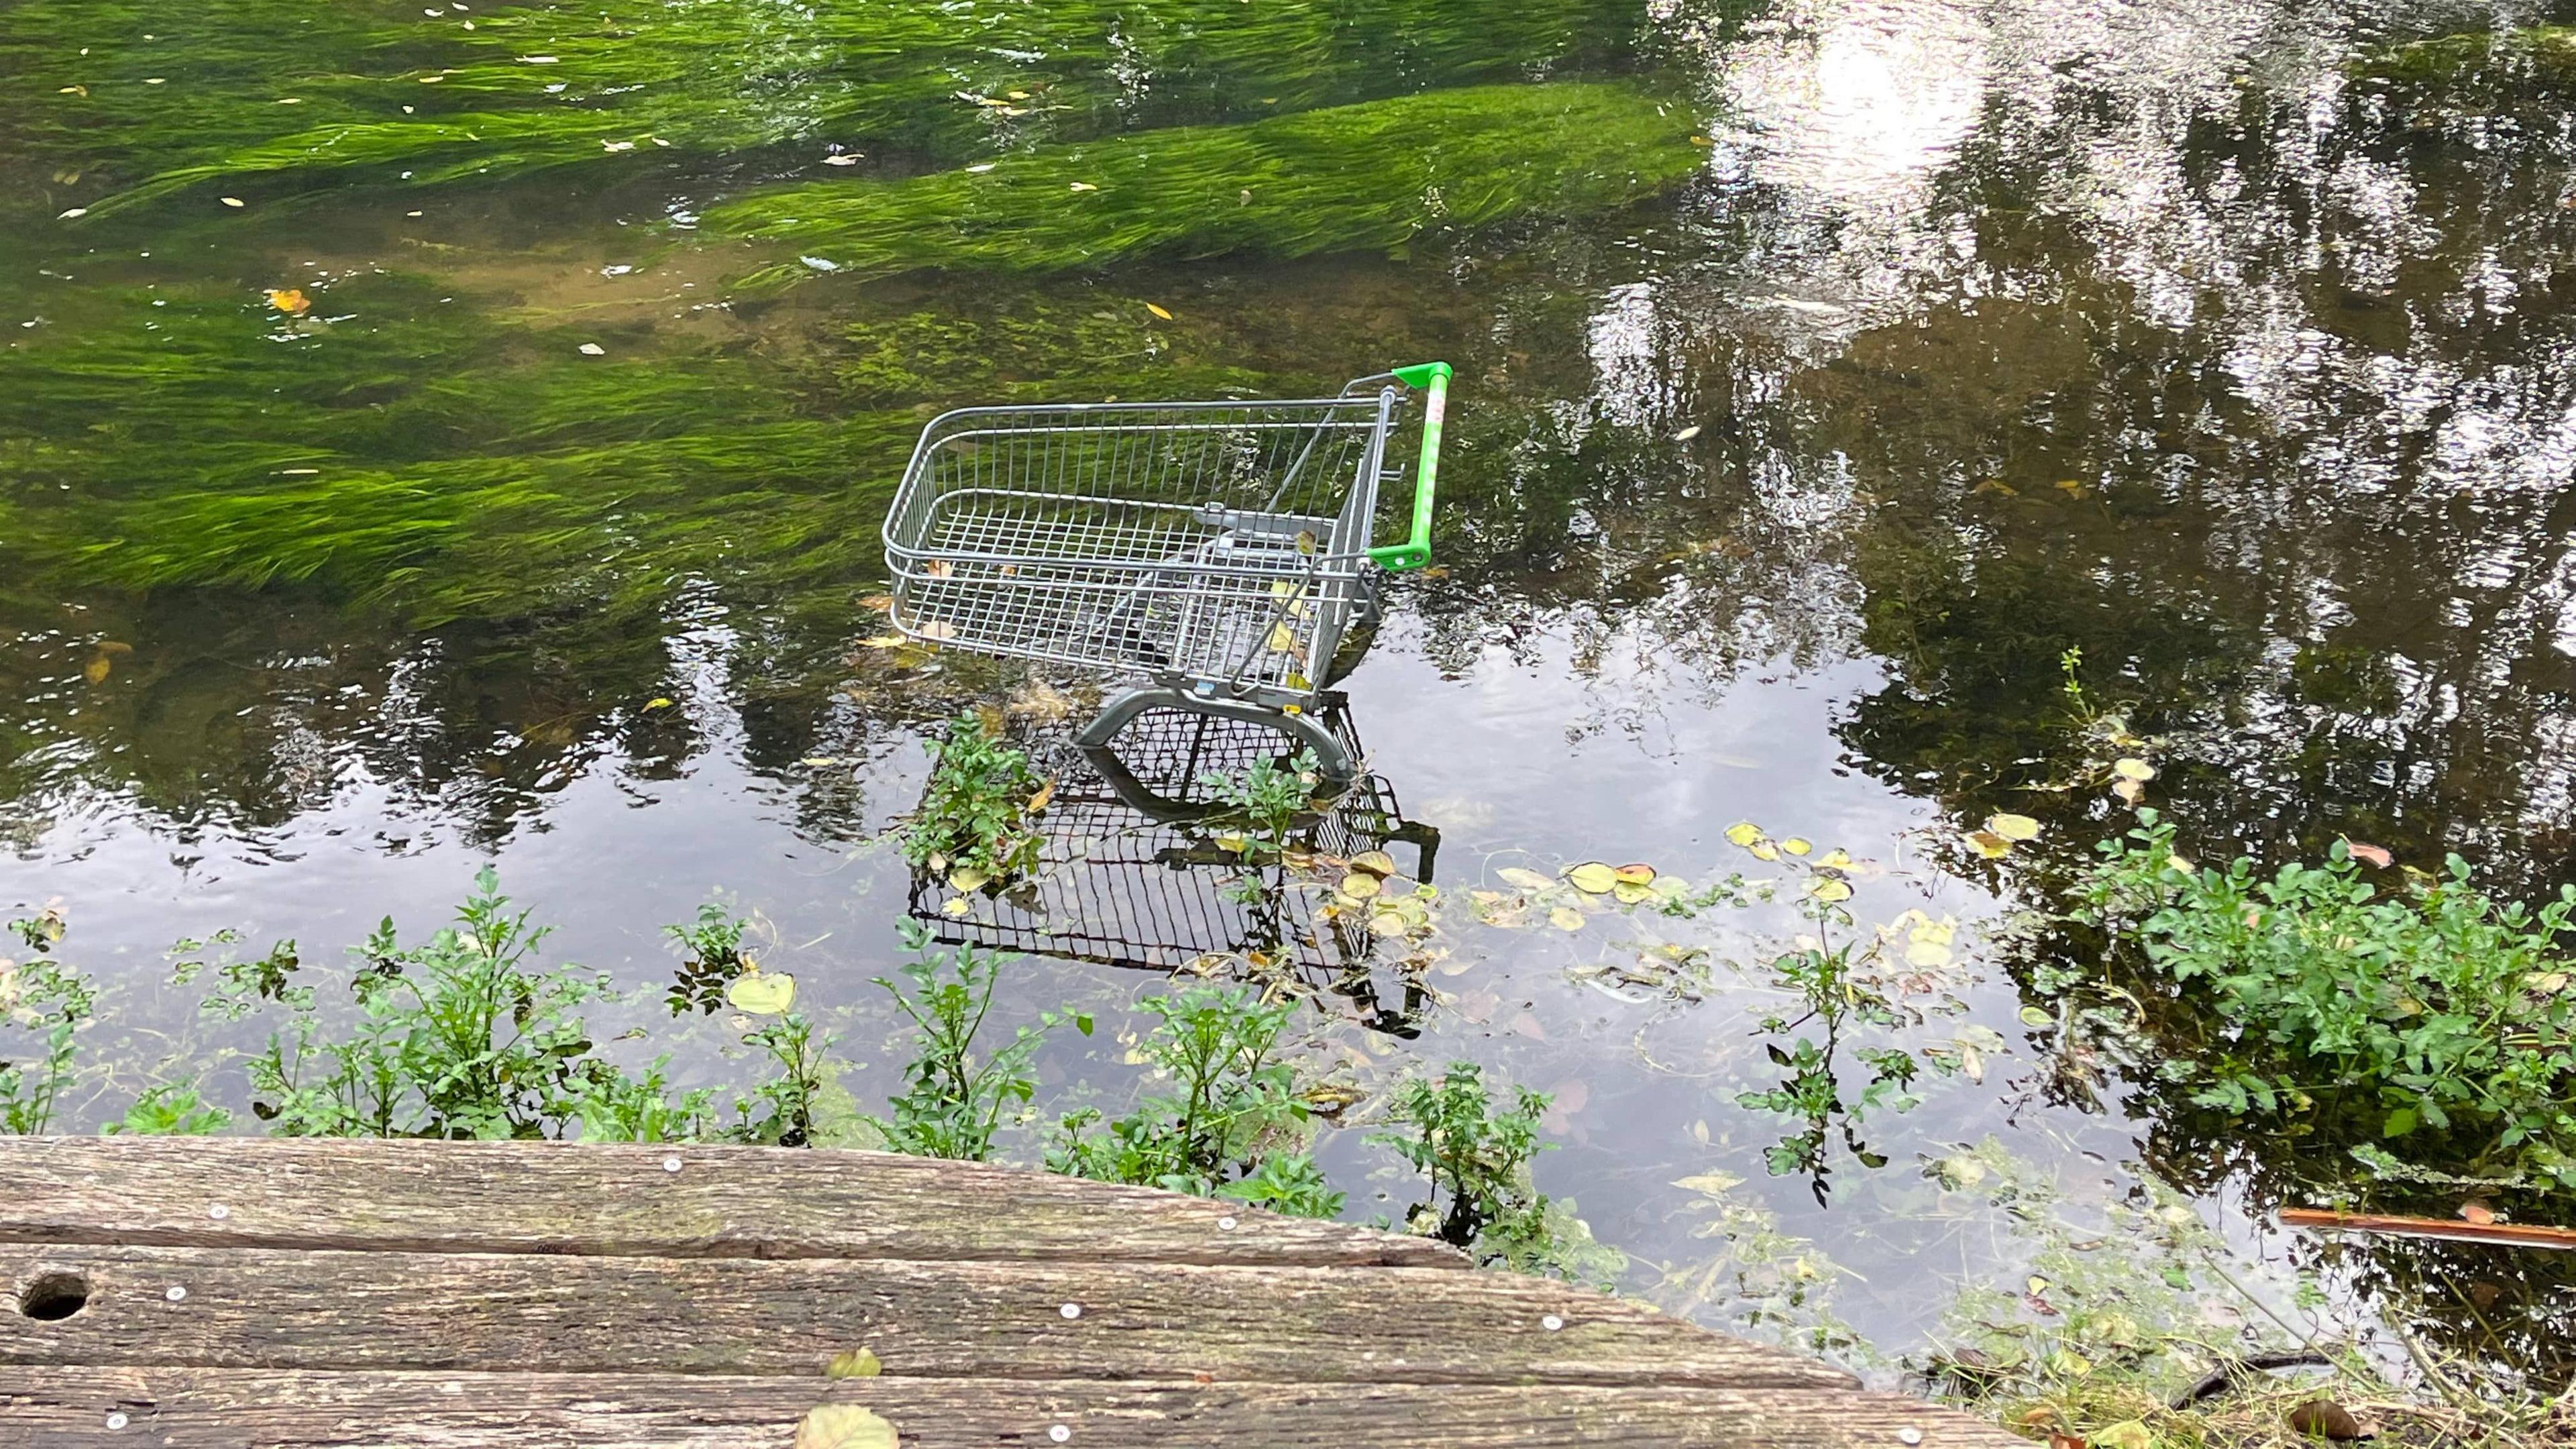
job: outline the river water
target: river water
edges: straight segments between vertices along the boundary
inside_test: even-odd
[[[2576,384],[2565,260],[2576,234],[2566,52],[2512,50],[2447,71],[2407,42],[2567,19],[2556,5],[1797,1],[1765,10],[1544,6],[1508,26],[1453,4],[1402,24],[1295,3],[1231,24],[1204,6],[1035,12],[878,3],[836,17],[740,0],[588,7],[15,2],[1,12],[0,905],[62,904],[70,958],[107,988],[76,1125],[111,1117],[147,1082],[194,1079],[238,1110],[253,1028],[208,1025],[164,978],[169,943],[227,926],[331,962],[385,916],[426,932],[485,862],[556,931],[549,949],[648,990],[633,1009],[690,1081],[741,1080],[728,1024],[655,1021],[671,923],[712,897],[756,916],[765,966],[795,973],[863,1105],[896,1083],[881,975],[913,885],[884,835],[917,800],[936,722],[1019,686],[968,661],[872,650],[882,508],[923,417],[968,402],[1298,394],[1433,356],[1457,366],[1434,571],[1398,581],[1374,647],[1341,687],[1370,772],[1417,842],[1437,831],[1438,958],[1333,962],[1304,1022],[1318,1062],[1361,1091],[1457,1057],[1556,1096],[1537,1180],[1628,1259],[1623,1285],[1711,1323],[1813,1342],[1889,1373],[1966,1289],[2017,1295],[2051,1240],[2156,1204],[2169,1185],[2279,1302],[2302,1264],[2363,1305],[2392,1285],[2458,1351],[2560,1369],[2568,1299],[2541,1265],[2386,1247],[2328,1260],[2263,1217],[2351,1169],[2229,1137],[2146,1086],[2154,1063],[2074,1036],[1990,939],[2126,816],[2099,785],[2055,790],[2097,756],[2067,685],[2152,743],[2152,796],[2206,853],[2314,854],[2344,834],[2428,863],[2455,849],[2512,891],[2566,878],[2576,762]],[[1860,858],[1858,918],[1959,921],[1956,958],[1901,983],[1908,1019],[1871,1037],[1941,1057],[1916,1107],[1833,1125],[1818,1175],[1765,1161],[1793,1123],[1738,1099],[1777,1084],[1770,957],[1806,926],[1780,907],[1479,921],[1470,892],[1588,860],[1647,862],[1697,883],[1770,870],[1726,838],[1739,820]],[[1047,1054],[1049,1092],[1113,1102],[1134,1086],[1122,1002],[1162,984],[1106,948],[1012,967],[1010,1017],[1071,1003],[1108,1014],[1106,1035]],[[1410,1200],[1362,1105],[1319,1148],[1362,1218]],[[2031,815],[2041,837],[1992,862],[1961,839],[1997,811]],[[1107,181],[952,206],[1015,166]],[[1222,958],[1245,941],[1223,925],[1157,949]],[[1455,91],[1490,127],[1401,108]],[[839,231],[804,187],[866,196]],[[1170,895],[1211,883],[1170,869],[1130,880]]]

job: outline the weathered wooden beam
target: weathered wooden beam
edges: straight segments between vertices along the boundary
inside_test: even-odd
[[[878,1257],[932,1260],[1099,1260],[1213,1264],[1468,1266],[1457,1252],[1430,1240],[1339,1223],[1294,1219],[1157,1190],[1093,1183],[1019,1169],[870,1152],[752,1147],[269,1139],[0,1137],[0,1241],[763,1258]]]
[[[1061,1442],[1075,1449],[1375,1449],[2027,1449],[2026,1441],[1964,1415],[1892,1395],[1808,1389],[1609,1388],[1054,1382],[883,1378],[840,1382],[727,1376],[238,1372],[197,1368],[0,1367],[0,1424],[47,1449],[242,1449],[726,1449],[789,1449],[797,1421],[818,1402],[862,1404],[897,1429],[903,1449],[1026,1449]]]
[[[67,1315],[0,1317],[0,1362],[194,1365],[257,1368],[816,1374],[834,1352],[867,1346],[891,1374],[991,1378],[1213,1378],[1312,1384],[1336,1381],[1849,1386],[1850,1377],[1818,1361],[1698,1328],[1627,1301],[1524,1275],[1433,1270],[811,1259],[762,1260],[0,1245],[0,1282],[20,1297],[47,1280]]]

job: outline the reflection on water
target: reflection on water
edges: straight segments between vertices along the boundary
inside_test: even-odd
[[[0,168],[0,698],[0,901],[65,898],[79,949],[130,997],[128,1058],[221,1049],[151,986],[169,938],[229,923],[335,950],[388,910],[427,920],[487,852],[581,958],[645,984],[667,969],[655,932],[720,885],[769,917],[818,1010],[859,1011],[905,909],[1097,962],[1262,955],[1418,1041],[1358,1029],[1334,1047],[1359,1082],[1464,1055],[1559,1096],[1541,1176],[1687,1308],[1723,1323],[1772,1311],[1720,1290],[1707,1244],[1800,1241],[1852,1269],[1836,1311],[1892,1351],[1932,1325],[1925,1271],[2010,1282],[2023,1247],[1970,1229],[1936,1171],[1990,1134],[2073,1203],[2118,1200],[2142,1161],[2275,1264],[2294,1252],[2249,1226],[2276,1201],[2361,1183],[2339,1156],[2245,1142],[2153,1081],[2155,1044],[2087,1038],[2004,975],[1940,984],[2001,1047],[1867,1134],[1879,1170],[1832,1140],[1833,1208],[1766,1172],[1768,964],[1796,924],[1762,915],[1512,931],[1441,917],[1448,956],[1424,972],[1113,790],[1067,761],[1065,825],[1036,905],[979,899],[960,923],[871,841],[919,795],[921,731],[1005,687],[976,661],[860,650],[886,489],[927,414],[963,402],[1305,395],[1383,364],[1444,355],[1460,368],[1434,571],[1392,593],[1386,640],[1345,687],[1419,822],[1367,795],[1316,827],[1327,855],[1437,830],[1445,894],[1490,886],[1499,867],[1642,859],[1704,881],[1740,864],[1720,832],[1745,817],[1889,862],[1903,889],[1862,895],[1877,917],[2031,904],[2119,815],[2099,792],[2055,790],[2088,756],[2066,679],[2159,744],[2155,795],[2203,851],[2314,852],[2344,833],[2426,862],[2453,848],[2518,888],[2576,868],[2576,371],[2565,258],[2576,241],[2564,47],[2410,40],[2569,19],[2564,5],[1799,1],[1762,10],[1560,6],[1376,16],[1303,5],[1248,41],[1180,6],[1130,29],[1076,6],[960,31],[957,6],[871,6],[865,35],[773,11],[736,47],[733,4],[595,21],[542,6],[298,8],[288,65],[264,6],[29,4],[0,19]],[[989,242],[910,217],[921,251],[961,267],[862,283],[696,223],[787,184],[969,188],[987,160],[1052,177],[1073,143],[1117,133],[1121,156],[1226,157],[1253,177],[1191,174],[1171,236],[1230,238],[1243,190],[1267,207],[1312,185],[1369,249],[1267,264],[1187,245],[1012,281],[961,269]],[[1367,108],[1472,83],[1615,102],[1657,149],[1571,218],[1510,155],[1183,147],[1158,127]],[[2445,1342],[2546,1367],[2564,1354],[2565,1291],[2532,1265],[2386,1243],[2342,1250],[2334,1282],[2419,1289]],[[2001,863],[1962,855],[1956,831],[2000,809],[2037,817],[2041,841]],[[1017,969],[1015,1008],[1100,989],[1081,963],[1037,956]],[[1640,948],[1706,952],[1705,986],[1632,990]],[[851,1025],[853,1091],[886,1085],[873,1031]],[[1379,1169],[1352,1131],[1324,1150],[1354,1182]],[[1138,780],[1194,778],[1156,735]],[[807,280],[757,296],[734,283],[784,265]],[[191,165],[206,180],[132,199]],[[1947,1016],[1908,1045],[1957,1044]]]

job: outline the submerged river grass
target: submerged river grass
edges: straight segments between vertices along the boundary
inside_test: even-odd
[[[2499,892],[2534,896],[2576,873],[2576,172],[2576,59],[2553,5],[1919,3],[1414,5],[1158,0],[1139,5],[341,4],[16,0],[0,30],[0,906],[59,905],[104,997],[68,1125],[93,1128],[153,1082],[194,1081],[238,1111],[252,1027],[209,1023],[166,977],[170,942],[228,927],[333,962],[386,915],[425,932],[490,860],[567,957],[614,973],[683,1082],[734,1081],[739,1032],[655,1020],[673,961],[660,928],[720,898],[842,1041],[840,1086],[873,1105],[900,1065],[882,975],[914,886],[884,834],[915,804],[939,722],[1025,688],[1010,670],[857,645],[880,630],[878,521],[924,419],[965,403],[1302,395],[1435,356],[1458,367],[1433,571],[1404,579],[1348,691],[1348,722],[1401,819],[1437,832],[1438,951],[1408,969],[1392,950],[1321,983],[1300,1028],[1354,1104],[1318,1149],[1358,1216],[1402,1211],[1409,1185],[1364,1137],[1375,1093],[1453,1057],[1555,1096],[1537,1179],[1625,1257],[1622,1286],[1707,1322],[1820,1346],[1884,1374],[1931,1343],[2044,1321],[2120,1224],[2207,1225],[2207,1247],[2284,1313],[2299,1271],[2459,1356],[2565,1382],[2572,1298],[2552,1257],[2379,1241],[2334,1253],[2266,1226],[2272,1208],[2339,1198],[2447,1214],[2456,1186],[2364,1172],[2336,1127],[2261,1133],[2191,1103],[2156,1067],[2210,1024],[2161,999],[2107,1024],[2003,936],[2131,819],[2106,767],[2151,757],[2147,795],[2203,857],[2316,858],[2345,837],[2429,866],[2456,850]],[[1865,1041],[1928,1062],[1918,1106],[1839,1121],[1784,1163],[1801,1119],[1743,1099],[1781,1086],[1778,958],[1808,926],[1781,904],[1552,914],[1503,872],[1640,860],[1697,885],[1797,870],[1837,848],[1854,857],[1857,919],[1958,934],[1886,986],[1902,1006]],[[1042,1060],[1049,1090],[1112,1102],[1134,1084],[1123,1004],[1161,979],[1099,960],[1029,957],[1007,973],[1009,1016],[1078,1005],[1107,1028]],[[1738,821],[1815,848],[1766,861],[1727,835]],[[1970,837],[2000,813],[2037,834],[1997,854]],[[1239,940],[1210,939],[1206,971],[1244,972]]]

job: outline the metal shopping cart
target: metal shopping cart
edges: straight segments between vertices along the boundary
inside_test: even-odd
[[[1072,404],[958,409],[931,421],[918,444],[883,528],[897,630],[924,642],[1150,679],[1112,700],[1078,739],[1096,750],[1146,709],[1169,708],[1265,724],[1312,751],[1331,794],[1357,778],[1350,750],[1308,712],[1355,615],[1373,606],[1379,572],[1425,565],[1450,365],[1436,361],[1353,380],[1338,397],[1283,401]],[[1381,490],[1402,486],[1404,467],[1389,446],[1411,391],[1427,389],[1408,538],[1371,545]]]

